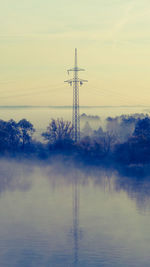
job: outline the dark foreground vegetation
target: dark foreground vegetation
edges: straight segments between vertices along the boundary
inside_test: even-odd
[[[92,165],[106,165],[111,166],[117,165],[124,166],[127,168],[132,167],[137,168],[138,172],[140,167],[150,165],[150,118],[148,115],[136,114],[129,116],[125,115],[113,118],[110,117],[106,119],[104,128],[100,127],[96,130],[92,129],[88,121],[85,121],[85,125],[81,134],[81,140],[77,143],[74,142],[72,138],[73,128],[70,122],[65,121],[61,119],[56,120],[52,119],[46,131],[42,133],[43,141],[37,141],[34,137],[35,130],[32,124],[24,118],[18,122],[12,120],[7,121],[0,120],[0,156],[17,157],[24,157],[42,159],[48,159],[57,155],[68,156],[80,163]]]

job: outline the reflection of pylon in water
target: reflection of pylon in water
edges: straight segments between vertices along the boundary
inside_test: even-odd
[[[74,180],[73,189],[73,231],[74,247],[74,266],[75,264],[75,267],[78,262],[78,258],[79,244],[79,239],[80,235],[79,228],[79,187],[77,181],[77,179]]]

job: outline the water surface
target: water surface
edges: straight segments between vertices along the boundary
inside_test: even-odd
[[[142,180],[132,179],[128,177],[122,177],[115,171],[106,170],[102,169],[80,168],[70,163],[58,161],[59,160],[43,165],[36,163],[10,161],[1,159],[0,164],[1,171],[0,176],[0,266],[5,267],[20,267],[77,266],[112,266],[116,267],[125,266],[149,266],[150,258],[150,236],[149,232],[150,214],[150,184],[148,180]]]

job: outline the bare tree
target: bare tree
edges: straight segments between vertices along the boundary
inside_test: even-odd
[[[72,139],[73,127],[69,121],[65,121],[62,119],[56,119],[58,120],[52,119],[48,127],[46,132],[42,133],[42,135],[44,138],[46,140],[51,144],[55,143],[59,141],[70,140]]]

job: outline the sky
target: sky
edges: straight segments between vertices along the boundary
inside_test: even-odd
[[[74,49],[78,48],[78,61],[79,67],[85,68],[85,72],[80,73],[80,78],[87,79],[88,83],[83,85],[80,89],[80,105],[150,105],[150,0],[78,0],[74,1],[64,0],[0,0],[0,105],[72,105],[72,88],[63,81],[72,77],[67,75],[67,69],[73,67],[74,61]]]

